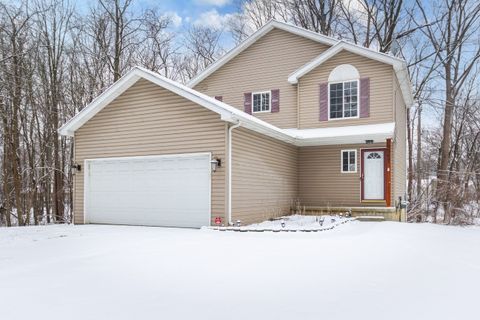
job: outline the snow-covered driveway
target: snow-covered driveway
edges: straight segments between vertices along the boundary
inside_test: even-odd
[[[83,319],[291,319],[478,319],[478,295],[480,288],[480,228],[467,228],[391,223],[368,223],[352,222],[327,232],[313,233],[245,233],[163,228],[115,226],[58,226],[0,229],[0,318],[5,320],[22,319]]]

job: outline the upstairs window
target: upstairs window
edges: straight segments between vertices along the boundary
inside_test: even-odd
[[[357,155],[357,151],[355,150],[342,150],[341,153],[341,166],[342,164],[341,171],[343,173],[353,173],[357,172],[357,167],[356,163]]]
[[[353,81],[348,81],[333,83],[329,83],[329,118],[331,119],[358,118],[358,80]]]
[[[270,91],[265,91],[267,92],[258,92],[252,93],[253,108],[253,113],[266,112],[270,112],[271,110],[271,96]]]

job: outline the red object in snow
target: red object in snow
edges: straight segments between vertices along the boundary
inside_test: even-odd
[[[215,217],[215,220],[214,221],[216,225],[220,225],[222,222],[222,221],[221,217]]]

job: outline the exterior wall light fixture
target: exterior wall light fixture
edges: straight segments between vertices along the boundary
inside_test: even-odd
[[[216,172],[217,169],[222,166],[221,159],[219,158],[213,158],[210,163],[211,163],[211,168],[212,172]]]
[[[81,165],[77,163],[73,163],[72,168],[71,166],[72,174],[74,175],[79,172],[81,172]]]

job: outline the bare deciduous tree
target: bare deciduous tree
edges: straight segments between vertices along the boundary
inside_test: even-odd
[[[289,5],[291,12],[291,18],[294,23],[295,24],[307,29],[326,35],[331,35],[335,32],[334,24],[338,23],[338,19],[340,10],[339,3],[342,1],[334,0],[298,0],[294,1],[289,1]]]
[[[476,36],[480,28],[480,2],[468,0],[444,0],[434,8],[426,8],[424,3],[417,0],[417,5],[427,26],[424,31],[428,37],[444,70],[439,75],[443,78],[445,91],[444,98],[444,111],[442,137],[438,162],[438,171],[437,198],[439,202],[443,204],[445,212],[444,221],[449,222],[450,217],[447,205],[452,199],[450,178],[453,176],[449,170],[452,158],[452,131],[454,115],[462,89],[470,77],[480,57],[480,44]],[[439,22],[433,25],[428,23],[434,19]],[[428,13],[433,11],[433,17]]]

